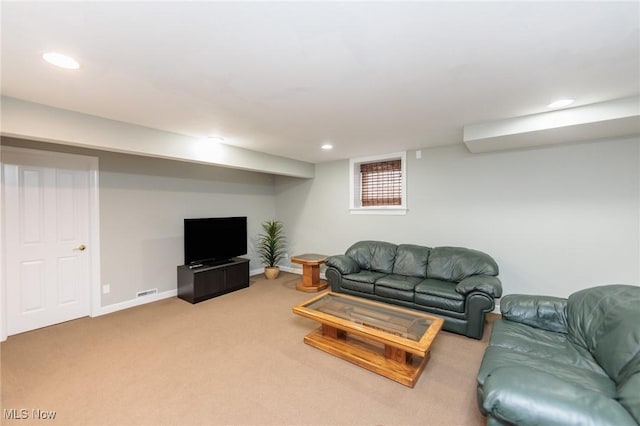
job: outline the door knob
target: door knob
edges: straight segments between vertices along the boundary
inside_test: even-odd
[[[86,246],[82,244],[75,249],[75,250],[84,251],[86,248]]]

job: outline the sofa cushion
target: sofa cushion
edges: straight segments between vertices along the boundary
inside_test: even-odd
[[[625,368],[628,364],[636,366],[640,361],[640,295],[640,287],[624,285],[610,285],[590,288],[574,293],[569,296],[567,304],[567,319],[569,334],[575,343],[587,349],[613,380],[617,382],[624,379]]]
[[[425,279],[415,286],[414,303],[426,306],[431,306],[449,311],[463,313],[465,309],[465,297],[455,291],[455,283],[432,279]]]
[[[422,281],[414,287],[416,293],[432,295],[449,299],[461,301],[465,301],[465,296],[455,291],[456,284],[451,282],[434,279],[427,279]]]
[[[343,279],[342,284],[342,288],[344,289],[361,293],[372,294],[374,293],[374,285],[370,283],[360,282]]]
[[[374,294],[381,297],[388,299],[403,300],[401,301],[412,302],[414,301],[414,294],[413,290],[402,290],[394,288],[381,286],[376,283],[374,290]]]
[[[382,277],[386,276],[386,274],[378,272],[364,270],[357,273],[345,275],[342,280],[347,280],[366,283],[372,284]]]
[[[346,275],[342,277],[341,285],[343,288],[353,291],[370,294],[374,294],[374,282],[379,278],[385,276],[385,274],[369,271],[362,271],[359,273]]]
[[[566,363],[528,353],[503,347],[490,345],[486,350],[477,377],[478,384],[483,385],[486,379],[500,369],[514,367],[529,370],[533,376],[544,373],[549,374],[564,382],[570,383],[574,386],[586,390],[604,395],[610,398],[614,398],[616,394],[616,385],[602,370],[598,371],[572,366]]]
[[[411,302],[414,302],[414,287],[423,280],[420,278],[394,274],[390,274],[379,279],[375,283],[374,294],[383,297]]]
[[[423,281],[421,278],[395,274],[391,274],[380,278],[375,282],[376,286],[381,286],[400,290],[409,291],[413,292],[416,285]]]
[[[627,379],[618,389],[618,396],[617,398],[620,403],[634,418],[637,423],[640,424],[640,371]]]
[[[461,314],[465,312],[465,304],[464,300],[456,300],[437,296],[429,294],[414,293],[413,298],[414,303],[427,307],[431,307],[446,311],[450,313],[459,313]],[[453,314],[449,316],[455,317]],[[480,339],[481,337],[475,337]]]
[[[351,246],[347,251],[346,255],[354,259],[360,268],[375,271],[387,273],[392,273],[394,264],[397,246],[390,243],[378,241],[360,241]]]
[[[406,244],[402,244],[397,246],[396,256],[393,268],[393,273],[408,276],[426,278],[427,270],[427,264],[430,251],[430,248],[422,246]]]
[[[397,246],[393,244],[384,242],[378,242],[373,246],[371,262],[371,270],[389,274],[393,272],[393,267],[395,260]]]
[[[524,324],[540,329],[556,332],[567,333],[566,307],[567,303],[567,299],[550,296],[535,296],[519,294],[509,294],[502,298],[500,305],[501,314],[503,319],[509,320]]]
[[[498,267],[495,261],[488,255],[479,251],[465,248],[455,247],[436,247],[431,250],[429,257],[427,268],[427,277],[437,279],[448,281],[459,282],[469,276],[482,274],[495,276],[498,275]]]
[[[365,269],[367,270],[371,269],[371,259],[372,255],[371,250],[371,244],[374,242],[368,241],[359,241],[347,249],[345,255],[353,259],[358,265],[361,269]]]
[[[547,359],[560,363],[597,372],[602,375],[606,375],[602,369],[587,350],[572,343],[567,334],[547,331],[518,322],[498,319],[494,321],[490,341],[490,345],[528,354],[542,360]]]

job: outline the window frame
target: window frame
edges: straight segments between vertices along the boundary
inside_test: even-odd
[[[394,153],[356,158],[349,159],[349,172],[350,180],[349,184],[350,198],[349,210],[351,214],[371,214],[394,215],[405,215],[407,211],[407,184],[406,161],[406,151]],[[400,160],[401,164],[401,204],[390,206],[362,206],[361,199],[360,166],[362,164],[389,161]]]

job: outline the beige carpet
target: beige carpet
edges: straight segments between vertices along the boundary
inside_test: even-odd
[[[292,314],[292,306],[314,296],[294,290],[300,276],[284,273],[275,282],[252,276],[251,287],[194,305],[175,298],[169,299],[95,318],[86,318],[10,337],[1,346],[2,424],[127,425],[298,425],[478,425],[486,423],[476,406],[475,377],[486,344],[488,329],[482,342],[442,331],[432,346],[431,358],[414,389],[409,388],[304,344],[303,336],[318,326],[315,322]],[[56,411],[54,421],[35,420],[33,410]],[[19,415],[27,413],[27,420],[7,420],[12,410]]]

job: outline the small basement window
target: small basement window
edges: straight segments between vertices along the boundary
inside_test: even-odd
[[[381,156],[350,159],[350,212],[356,214],[406,214],[406,153],[402,152]]]

